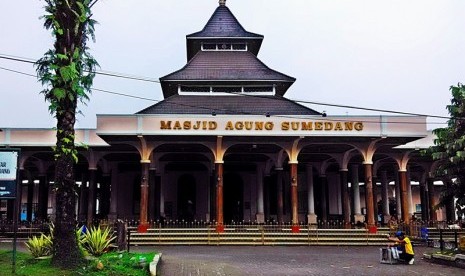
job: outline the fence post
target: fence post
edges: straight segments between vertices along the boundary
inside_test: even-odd
[[[118,219],[116,223],[117,225],[117,247],[119,252],[126,250],[126,246],[129,252],[129,244],[127,239],[127,235],[129,235],[129,233],[127,229],[127,224],[123,221],[120,219]]]
[[[265,235],[264,231],[265,231],[263,226],[260,226],[261,231],[262,245],[265,245]]]
[[[443,236],[443,229],[440,229],[440,238],[439,240],[441,253],[444,249],[444,245]]]
[[[307,234],[308,242],[308,246],[310,246],[310,223],[308,223],[307,228]]]

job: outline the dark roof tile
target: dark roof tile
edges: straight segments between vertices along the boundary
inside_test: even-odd
[[[283,97],[277,96],[245,96],[239,95],[233,96],[201,96],[179,95],[175,95],[136,113],[139,114],[212,114],[212,113],[228,115],[264,115],[269,114],[270,116],[277,115],[321,115],[320,113]]]
[[[224,6],[219,6],[215,11],[205,26],[201,31],[188,35],[187,38],[216,37],[242,37],[259,38],[263,38],[263,36],[255,33],[247,32],[241,25],[236,18],[229,9],[228,7]]]
[[[268,80],[288,82],[294,82],[295,78],[286,75],[271,69],[259,60],[256,56],[249,52],[245,51],[201,51],[196,54],[186,66],[179,70],[159,79],[162,81],[181,80],[210,80],[218,80],[222,81],[233,80],[260,80],[264,81]]]

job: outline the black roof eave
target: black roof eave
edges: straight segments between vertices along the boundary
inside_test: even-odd
[[[164,98],[168,98],[169,97],[177,94],[178,90],[176,85],[186,83],[210,84],[221,83],[221,84],[230,83],[238,83],[243,82],[245,85],[253,83],[265,83],[278,84],[276,91],[277,95],[283,96],[296,80],[294,77],[292,80],[285,81],[283,80],[165,80],[160,77],[160,81]]]
[[[258,115],[268,113],[272,115],[314,115],[321,116],[321,113],[317,111],[291,100],[281,96],[263,95],[218,95],[214,96],[208,95],[173,95],[138,112],[135,114],[211,114],[212,109],[219,114],[249,114]],[[263,110],[258,111],[254,108],[248,109],[244,107],[237,109],[231,109],[228,103],[239,104],[242,102],[250,103],[251,99],[257,99],[260,103],[259,107]],[[199,99],[203,103],[202,108],[197,107],[194,99]],[[175,105],[182,105],[181,109]],[[167,104],[171,107],[166,108]],[[276,103],[278,106],[273,107]],[[193,108],[196,110],[191,110]]]
[[[213,80],[205,79],[164,79],[164,77],[159,79],[161,80],[159,81],[170,82],[176,82],[180,83],[185,82],[203,82],[212,83],[219,82],[223,83],[228,82],[234,82],[232,83],[243,82],[245,83],[250,82],[263,82],[284,83],[294,83],[296,79],[289,76],[290,80],[269,79],[261,79],[263,80],[255,79],[239,79],[241,80],[235,79],[229,79],[231,80],[225,79],[217,79]]]
[[[264,36],[262,35],[250,36],[246,37],[242,36],[233,36],[235,37],[227,36],[192,36],[193,34],[189,35],[186,35],[186,39],[195,39],[199,40],[206,39],[249,39],[251,40],[264,39]]]
[[[195,55],[196,53],[200,51],[200,46],[202,42],[210,41],[211,43],[218,42],[226,42],[231,43],[240,42],[244,42],[248,44],[248,50],[256,56],[257,56],[263,42],[264,36],[260,37],[186,37],[186,41],[187,61],[191,60]]]

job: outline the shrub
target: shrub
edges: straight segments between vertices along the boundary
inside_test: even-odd
[[[29,238],[27,242],[25,242],[26,245],[33,257],[37,258],[40,257],[51,255],[52,249],[52,242],[51,237],[43,234],[41,234],[40,237],[34,236],[31,238]]]
[[[90,227],[85,234],[82,242],[83,246],[87,251],[89,253],[94,256],[100,256],[104,253],[107,252],[110,245],[112,241],[116,238],[113,234],[111,228],[104,228],[103,230],[99,227]]]
[[[85,226],[83,225],[75,231],[77,244],[82,256],[87,256],[88,254],[87,250],[84,248],[84,244],[86,239],[85,230],[84,232]]]

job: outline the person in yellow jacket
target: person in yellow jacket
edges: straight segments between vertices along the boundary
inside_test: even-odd
[[[388,240],[395,242],[395,244],[390,245],[393,246],[401,246],[403,250],[401,254],[399,255],[399,259],[404,261],[410,265],[414,265],[414,253],[412,244],[410,240],[405,234],[405,233],[401,231],[397,231],[395,234],[395,237],[392,237],[388,236]]]

